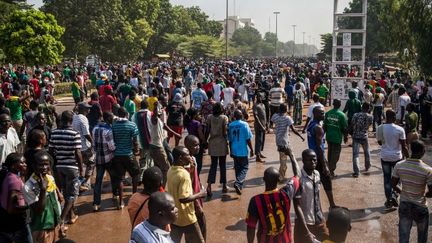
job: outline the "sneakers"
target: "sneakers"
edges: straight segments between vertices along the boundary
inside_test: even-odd
[[[357,178],[359,177],[359,174],[355,173],[354,174],[353,172],[352,177]]]
[[[234,188],[237,194],[240,195],[242,194],[240,187],[238,185],[234,184]]]
[[[396,199],[395,198],[391,198],[387,200],[386,200],[385,204],[384,204],[387,209],[390,209],[394,207],[398,207],[398,203]]]
[[[100,205],[93,205],[93,210],[94,212],[98,212],[100,209]]]

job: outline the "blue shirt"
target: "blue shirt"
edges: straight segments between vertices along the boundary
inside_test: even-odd
[[[247,140],[249,140],[252,138],[252,134],[248,124],[246,122],[239,120],[237,120],[230,123],[228,129],[228,139],[230,143],[231,154],[234,156],[241,157],[247,157],[249,152],[248,149]]]
[[[203,89],[196,89],[192,92],[191,96],[192,100],[194,103],[194,108],[199,109],[201,108],[201,104],[202,102],[207,100],[207,96]]]
[[[293,98],[293,92],[294,86],[291,84],[287,85],[286,85],[284,89],[285,92],[288,98]]]
[[[138,130],[136,124],[132,122],[125,119],[120,118],[118,121],[114,122],[113,126],[112,127],[113,136],[116,148],[114,154],[116,156],[131,156],[133,153],[133,138],[137,138],[138,134]]]
[[[311,149],[315,151],[317,154],[318,150],[317,143],[316,144],[315,135],[316,135],[315,128],[318,124],[319,126],[319,122],[320,121],[312,120],[309,124],[307,128],[307,133],[308,145],[309,149]],[[321,146],[323,152],[324,150],[324,136],[323,135]],[[318,154],[317,155],[318,157]]]

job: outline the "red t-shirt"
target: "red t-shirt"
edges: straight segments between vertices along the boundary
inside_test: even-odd
[[[300,185],[298,177],[292,177],[283,188],[265,192],[256,196],[252,197],[249,203],[247,216],[245,221],[248,227],[254,228],[258,225],[258,231],[257,235],[259,243],[263,243],[284,242],[288,243],[293,242],[291,229],[290,216],[290,211],[291,201],[299,191],[299,185]]]
[[[113,96],[109,95],[104,95],[100,97],[99,101],[100,107],[101,105],[102,112],[107,112],[105,111],[112,112],[112,107],[117,103],[115,98]]]
[[[36,99],[40,97],[41,93],[41,91],[39,87],[39,83],[37,79],[31,79],[30,82],[32,84],[35,95],[35,97]]]
[[[7,209],[8,203],[8,199],[10,192],[15,191],[16,191],[17,195],[17,202],[19,206],[25,206],[25,203],[23,193],[24,182],[15,174],[9,172],[6,176],[4,180],[3,180],[0,198],[0,205],[3,209]]]
[[[108,89],[112,91],[113,89],[111,85],[109,83],[108,85],[106,84],[102,85],[99,87],[99,88],[98,92],[100,96],[106,95],[105,94],[105,89]]]

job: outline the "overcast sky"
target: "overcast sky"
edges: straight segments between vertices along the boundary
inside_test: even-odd
[[[315,44],[319,45],[319,35],[332,32],[333,12],[333,0],[229,0],[229,15],[237,15],[243,18],[252,18],[255,23],[256,28],[263,34],[268,31],[275,32],[275,18],[274,11],[279,11],[278,22],[278,35],[280,40],[285,42],[293,39],[293,28],[291,25],[297,25],[296,30],[296,43],[303,43],[303,36],[302,32],[305,32],[305,42],[311,44]],[[226,0],[170,0],[174,4],[178,4],[186,6],[199,6],[211,19],[222,20],[225,18],[225,14]],[[339,0],[338,10],[342,11],[344,7],[348,6],[349,0]],[[39,6],[42,4],[42,0],[28,0],[29,3]]]

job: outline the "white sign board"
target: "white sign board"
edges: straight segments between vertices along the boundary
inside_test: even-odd
[[[345,61],[351,61],[351,48],[347,47],[344,47],[343,50],[342,60]]]
[[[348,47],[351,46],[351,33],[343,33],[343,45],[344,47]]]

